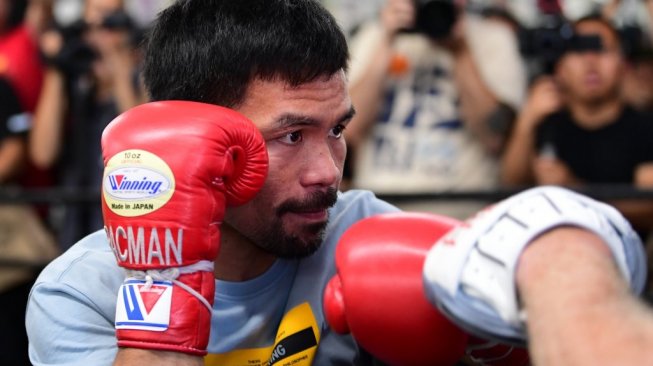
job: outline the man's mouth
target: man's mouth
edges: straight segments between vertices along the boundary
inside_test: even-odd
[[[585,76],[584,80],[586,85],[592,85],[592,86],[600,84],[601,80],[601,79],[600,75],[596,72],[588,72]]]
[[[337,199],[337,193],[335,189],[330,189],[325,192],[314,192],[305,199],[301,200],[290,200],[285,202],[277,209],[277,213],[279,216],[286,215],[291,215],[310,222],[312,223],[326,221],[328,217],[328,209],[334,205]]]
[[[287,214],[298,217],[306,221],[315,222],[322,222],[327,220],[328,216],[328,212],[326,208],[321,209],[308,210],[294,211],[288,211]]]

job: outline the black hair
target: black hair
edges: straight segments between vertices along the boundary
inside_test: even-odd
[[[9,0],[8,3],[9,8],[9,12],[6,20],[5,21],[4,29],[0,29],[0,32],[4,31],[8,31],[12,30],[18,26],[23,23],[28,3],[27,4],[27,0]]]
[[[146,37],[143,73],[145,85],[152,100],[167,100],[176,99],[197,101],[233,107],[242,102],[249,83],[256,78],[264,80],[280,79],[294,86],[333,74],[342,69],[346,71],[349,55],[345,37],[332,15],[315,0],[180,0],[160,13]]]
[[[598,23],[602,24],[605,28],[609,30],[615,38],[622,52],[623,51],[622,38],[621,34],[612,22],[608,20],[599,13],[593,12],[574,21],[573,24],[575,30],[580,24],[589,22]]]

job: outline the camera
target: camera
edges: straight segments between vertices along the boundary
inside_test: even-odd
[[[553,73],[555,66],[560,58],[567,52],[580,52],[601,51],[603,47],[600,35],[580,35],[575,33],[573,25],[564,17],[560,4],[557,0],[538,0],[538,7],[542,16],[542,26],[532,29],[521,28],[518,34],[520,52],[526,57],[538,62],[542,73],[549,74]]]
[[[414,0],[416,14],[414,28],[402,30],[408,33],[420,33],[425,35],[432,39],[439,40],[446,38],[450,33],[456,21],[458,16],[456,7],[452,0]]]
[[[104,18],[100,26],[101,27],[107,29],[115,30],[119,30],[134,31],[135,27],[133,22],[129,15],[123,11],[117,11],[112,13],[111,13]]]
[[[600,52],[603,48],[602,42],[599,35],[580,35],[575,33],[572,25],[561,17],[558,19],[553,19],[543,26],[535,29],[522,29],[519,33],[519,46],[522,53],[526,58],[531,58],[538,62],[543,73],[549,74],[553,73],[555,66],[560,58],[567,52]]]
[[[51,58],[46,58],[46,62],[61,70],[65,74],[71,76],[82,75],[89,72],[92,64],[99,56],[97,52],[84,40],[84,35],[91,27],[82,20],[79,20],[65,27],[58,27],[57,30],[61,35],[63,39],[63,44],[62,48],[58,54]],[[117,11],[106,16],[98,26],[103,29],[127,31],[132,34],[137,31],[131,19],[125,12]]]

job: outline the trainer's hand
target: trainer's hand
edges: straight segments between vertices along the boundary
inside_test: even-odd
[[[213,263],[218,253],[220,241],[220,226],[227,206],[241,204],[252,198],[264,183],[267,171],[267,155],[264,142],[257,128],[246,118],[234,111],[213,105],[179,101],[166,101],[140,105],[125,112],[107,126],[101,139],[105,166],[102,195],[102,206],[106,233],[119,265],[126,269],[127,277],[118,294],[115,324],[119,347],[172,351],[195,355],[206,355],[214,295]]]
[[[365,219],[355,224],[344,233],[336,250],[337,275],[329,282],[324,295],[324,309],[327,320],[332,328],[339,333],[351,333],[358,343],[375,357],[391,365],[454,365],[464,354],[467,339],[467,335],[440,314],[427,300],[424,293],[422,279],[422,269],[427,251],[436,240],[459,223],[454,219],[428,214],[400,213],[380,215]]]
[[[602,238],[611,250],[616,265],[634,293],[641,293],[646,279],[646,260],[641,241],[626,219],[613,207],[566,189],[549,186],[527,190],[484,210],[442,238],[429,252],[424,268],[424,281],[429,299],[460,326],[475,335],[505,343],[525,345],[527,341],[525,322],[527,318],[520,306],[515,281],[516,266],[524,248],[540,235],[552,229],[563,226],[579,227],[590,231]]]

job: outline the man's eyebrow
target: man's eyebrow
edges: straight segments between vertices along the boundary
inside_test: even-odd
[[[313,118],[301,115],[293,114],[287,113],[289,114],[284,114],[277,118],[272,128],[287,128],[296,126],[317,125],[319,124],[319,121]]]
[[[317,126],[321,122],[313,118],[301,115],[294,114],[288,113],[289,114],[284,114],[277,118],[273,125],[269,127],[262,130],[263,133],[272,131],[273,130],[290,128],[300,126]],[[353,106],[337,120],[337,123],[342,123],[348,121],[352,119],[356,112]]]
[[[352,106],[351,106],[348,112],[341,117],[339,121],[339,123],[350,121],[355,116],[356,112],[355,108]]]

